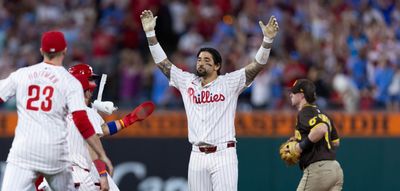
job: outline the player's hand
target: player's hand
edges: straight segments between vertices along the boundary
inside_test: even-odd
[[[112,177],[113,171],[113,166],[110,159],[106,156],[105,155],[103,156],[99,156],[99,160],[103,161],[106,165],[109,173]]]
[[[150,10],[144,10],[140,16],[143,28],[144,31],[146,32],[153,31],[155,29],[157,16],[155,18]]]
[[[298,142],[296,141],[292,141],[288,140],[280,146],[279,151],[280,156],[283,161],[288,165],[293,165],[298,163],[300,158],[301,153],[297,151],[296,148],[298,144]]]
[[[115,107],[113,102],[109,101],[102,101],[96,100],[92,103],[92,107],[95,109],[108,115],[111,115],[114,111],[118,109],[119,108]]]
[[[100,185],[100,191],[107,191],[109,190],[109,186],[107,176],[101,176],[99,181]]]
[[[271,39],[274,39],[279,29],[278,23],[275,17],[276,16],[271,16],[267,25],[263,25],[265,24],[261,21],[259,21],[259,24],[262,30],[264,36]]]

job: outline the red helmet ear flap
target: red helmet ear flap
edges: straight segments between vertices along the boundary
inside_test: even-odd
[[[94,91],[97,86],[97,84],[95,82],[91,81],[89,81],[89,89],[91,92],[95,92]]]
[[[74,75],[74,76],[81,84],[83,88],[83,90],[87,90],[90,89],[90,83],[88,79],[85,75]]]

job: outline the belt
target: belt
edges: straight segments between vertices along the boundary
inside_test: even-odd
[[[229,141],[229,142],[222,144],[218,145],[214,145],[198,146],[194,146],[191,148],[195,151],[197,151],[202,152],[206,154],[213,153],[220,150],[227,148],[235,147],[236,145],[237,144],[233,141]]]
[[[74,187],[77,189],[79,189],[81,183],[74,183]],[[94,185],[100,187],[101,186],[99,182],[95,182],[97,183],[94,183]]]

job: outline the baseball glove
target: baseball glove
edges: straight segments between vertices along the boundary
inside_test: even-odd
[[[293,165],[297,164],[300,158],[300,154],[295,148],[295,147],[298,142],[294,140],[289,140],[287,141],[281,145],[279,151],[281,159],[288,165]]]

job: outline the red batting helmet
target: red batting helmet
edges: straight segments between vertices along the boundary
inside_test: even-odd
[[[81,63],[73,66],[68,69],[69,73],[70,73],[75,76],[78,75],[83,75],[87,77],[89,79],[97,79],[99,77],[98,75],[93,73],[93,71],[92,67],[87,64],[85,64]]]
[[[68,69],[69,73],[71,74],[80,81],[84,90],[90,90],[92,93],[97,86],[96,83],[89,81],[92,79],[94,79],[98,77],[98,75],[94,74],[93,71],[92,67],[86,64],[78,64],[73,66]]]

